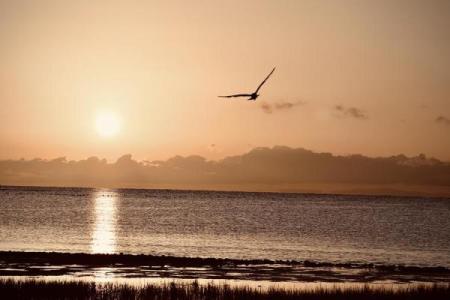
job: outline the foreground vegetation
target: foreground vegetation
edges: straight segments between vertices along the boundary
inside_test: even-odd
[[[225,285],[200,285],[196,282],[189,284],[174,283],[162,284],[150,284],[140,287],[121,284],[87,282],[77,281],[48,281],[0,279],[0,299],[100,299],[104,300],[115,299],[163,299],[167,300],[234,299],[312,299],[344,299],[348,300],[357,299],[373,300],[386,299],[400,300],[409,299],[450,299],[450,285],[412,286],[396,290],[384,288],[372,288],[368,286],[356,288],[347,288],[343,289],[338,287],[330,289],[320,288],[313,290],[297,290],[271,289],[264,291],[249,287],[232,287]]]

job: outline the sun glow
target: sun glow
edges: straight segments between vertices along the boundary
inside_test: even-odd
[[[95,123],[96,130],[97,132],[101,137],[108,138],[116,136],[119,132],[121,123],[120,120],[116,114],[108,112],[109,113],[102,113],[98,115],[97,115]]]

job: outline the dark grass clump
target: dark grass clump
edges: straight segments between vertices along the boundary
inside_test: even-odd
[[[50,281],[26,280],[0,279],[0,299],[84,299],[101,300],[124,299],[193,300],[214,300],[231,299],[235,300],[260,299],[279,299],[332,300],[352,300],[356,299],[373,300],[387,299],[391,300],[450,299],[450,285],[412,286],[396,290],[384,288],[373,288],[369,286],[350,288],[337,288],[328,289],[320,288],[313,290],[289,290],[278,288],[274,288],[264,291],[249,287],[231,287],[227,285],[216,285],[212,284],[200,285],[196,282],[189,284],[174,283],[150,284],[140,287],[122,284],[102,283],[74,281]]]

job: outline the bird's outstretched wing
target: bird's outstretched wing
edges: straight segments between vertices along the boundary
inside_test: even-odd
[[[249,97],[252,95],[250,94],[234,94],[234,95],[218,96],[219,97],[226,98],[241,97]]]
[[[272,74],[274,72],[275,68],[275,66],[272,70],[267,76],[260,84],[257,88],[255,92],[256,93],[258,93],[259,90],[262,86]]]

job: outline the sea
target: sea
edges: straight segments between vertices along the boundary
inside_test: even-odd
[[[231,192],[171,190],[119,189],[25,187],[4,187],[0,188],[0,251],[53,251],[58,252],[146,254],[191,257],[200,257],[310,261],[337,263],[370,263],[384,265],[398,264],[411,266],[450,267],[450,198],[314,194]]]

